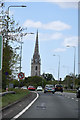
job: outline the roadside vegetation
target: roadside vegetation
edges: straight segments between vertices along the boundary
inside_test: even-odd
[[[78,91],[76,90],[64,90],[64,92],[72,93],[76,93]]]
[[[12,103],[14,103],[14,102],[19,100],[23,98],[29,94],[30,92],[28,90],[18,89],[12,89],[10,90],[15,91],[15,94],[7,94],[4,96],[2,96],[2,107],[4,107]]]

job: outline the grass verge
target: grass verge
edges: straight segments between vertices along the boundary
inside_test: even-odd
[[[16,102],[16,101],[21,99],[28,95],[30,92],[28,90],[18,89],[14,89],[12,90],[16,92],[16,94],[7,94],[4,96],[2,96],[2,108],[12,103]]]
[[[76,90],[64,90],[64,92],[75,93],[76,93]]]

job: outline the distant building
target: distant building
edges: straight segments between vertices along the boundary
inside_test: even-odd
[[[31,76],[40,76],[41,70],[41,61],[39,53],[38,39],[38,30],[37,32],[36,39],[35,48],[32,60],[31,61]]]

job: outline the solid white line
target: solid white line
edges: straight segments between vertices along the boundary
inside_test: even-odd
[[[38,99],[39,95],[39,94],[35,92],[37,95],[37,96],[29,105],[18,114],[14,117],[10,120],[12,120],[16,119],[22,115],[25,111],[29,109],[34,102]]]

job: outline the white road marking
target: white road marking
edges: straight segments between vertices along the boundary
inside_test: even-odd
[[[23,105],[18,105],[21,107]]]
[[[79,101],[77,100],[76,100],[77,102]]]
[[[74,99],[73,97],[72,99]]]
[[[70,98],[69,95],[68,98]]]
[[[38,99],[39,95],[39,94],[35,92],[37,95],[37,96],[29,105],[18,114],[14,117],[10,120],[12,120],[16,119],[22,115],[25,111],[29,109],[34,102]]]

